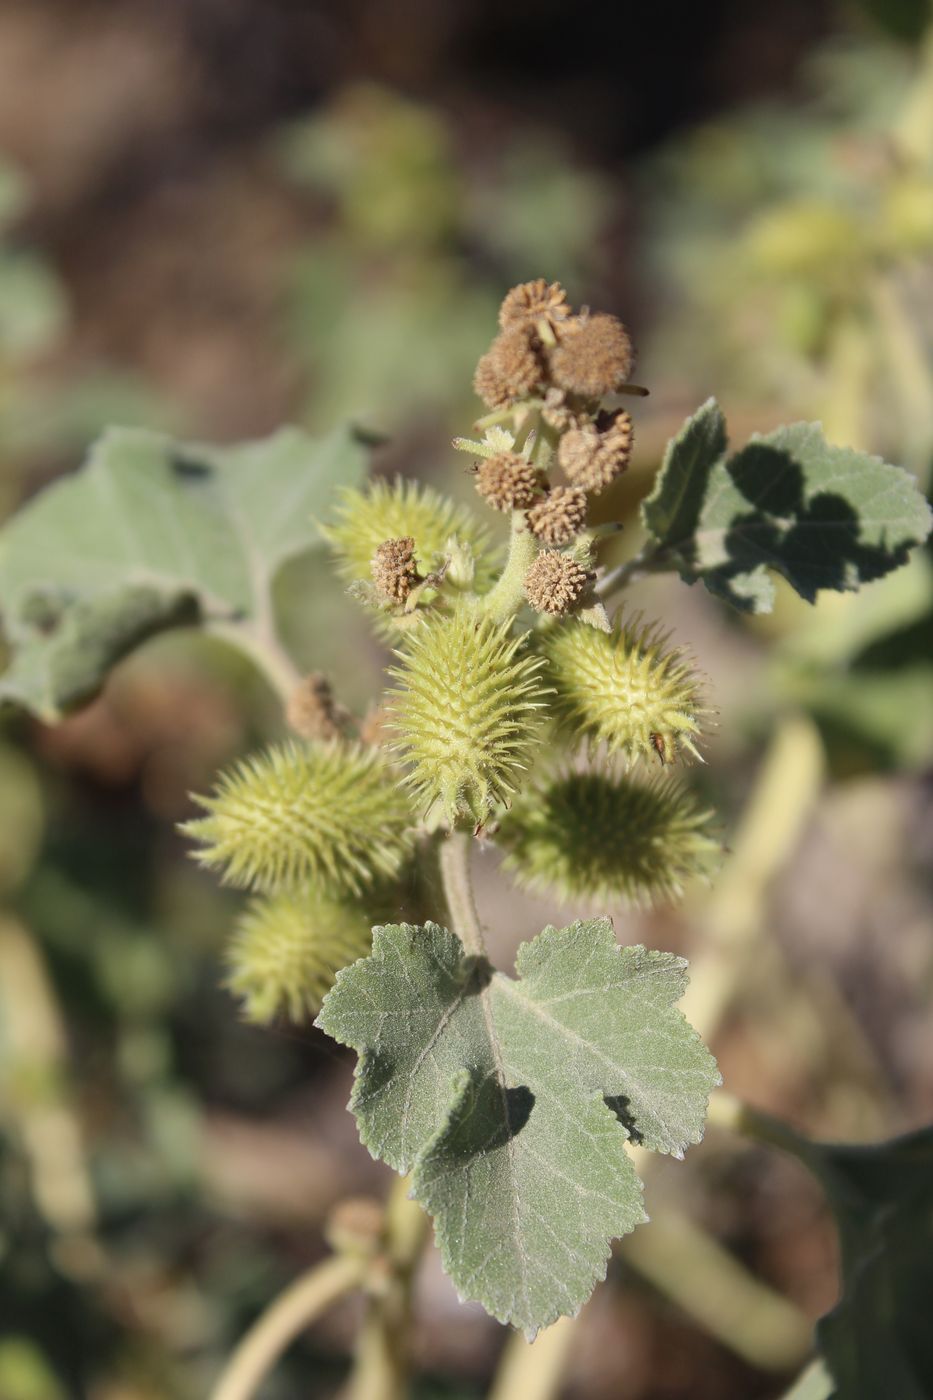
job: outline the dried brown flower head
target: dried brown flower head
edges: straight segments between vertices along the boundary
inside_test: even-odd
[[[509,291],[503,301],[499,313],[499,324],[504,329],[514,325],[535,326],[542,320],[552,327],[566,320],[572,313],[564,290],[558,282],[549,283],[543,278],[520,284]]]
[[[587,507],[586,491],[578,487],[555,487],[548,496],[530,509],[527,516],[529,527],[536,538],[546,545],[556,548],[566,545],[577,535],[585,523]]]
[[[633,441],[633,426],[630,414],[624,410],[600,413],[595,421],[567,431],[561,439],[558,449],[558,463],[571,482],[587,491],[598,493],[619,476],[630,463]]]
[[[291,729],[301,737],[310,740],[326,740],[338,737],[350,719],[349,713],[335,701],[331,685],[325,676],[318,672],[302,678],[289,695],[286,708],[286,718]]]
[[[570,556],[549,549],[541,552],[530,567],[525,577],[524,590],[529,603],[538,612],[559,616],[570,612],[583,594],[591,577],[587,570]]]
[[[522,456],[513,452],[503,452],[479,462],[476,474],[476,486],[479,493],[493,508],[502,511],[528,508],[533,504],[544,488],[545,480],[542,472],[534,467]]]
[[[530,395],[543,379],[545,372],[540,346],[530,327],[522,324],[510,325],[498,335],[488,350],[479,360],[474,377],[474,390],[489,407],[495,409],[506,407],[517,400]]]
[[[561,342],[553,349],[550,359],[552,378],[558,386],[587,398],[598,399],[615,390],[628,378],[634,363],[634,354],[631,340],[624,326],[616,317],[606,314],[580,316],[562,326]]]
[[[404,603],[415,586],[421,581],[415,561],[415,550],[414,539],[410,536],[387,540],[379,545],[371,561],[371,574],[377,590],[384,600],[395,603]]]

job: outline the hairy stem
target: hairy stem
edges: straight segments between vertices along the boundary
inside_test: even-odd
[[[525,601],[524,588],[524,579],[538,552],[537,542],[527,527],[523,511],[514,511],[512,517],[508,555],[503,572],[494,586],[481,600],[479,606],[482,612],[497,622],[504,622],[514,617]]]
[[[648,543],[633,557],[609,570],[596,584],[594,591],[599,599],[606,599],[630,584],[654,573],[671,571],[673,566],[667,556],[651,543]]]
[[[479,956],[485,956],[485,944],[475,904],[470,867],[471,837],[467,832],[455,830],[441,843],[439,857],[444,893],[453,930],[460,939],[468,953]]]
[[[303,1274],[284,1291],[261,1316],[238,1344],[212,1393],[211,1400],[250,1400],[285,1350],[311,1322],[344,1296],[363,1284],[371,1262],[362,1256],[334,1256]]]
[[[354,1366],[347,1393],[347,1400],[403,1400],[408,1391],[412,1316],[412,1297],[415,1274],[429,1231],[429,1218],[419,1205],[409,1197],[410,1177],[399,1177],[393,1183],[386,1210],[385,1275],[372,1290],[363,1324],[358,1339]]]

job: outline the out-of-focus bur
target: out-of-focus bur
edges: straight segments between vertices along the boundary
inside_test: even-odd
[[[348,488],[342,492],[331,524],[320,529],[335,551],[338,570],[352,581],[370,581],[373,559],[380,547],[390,540],[413,539],[413,562],[423,575],[429,573],[447,553],[451,540],[460,541],[478,561],[486,555],[489,543],[488,531],[468,509],[453,502],[431,488],[412,481],[397,479],[391,483],[380,479],[372,482],[363,490]]]
[[[721,844],[710,831],[711,815],[682,785],[666,776],[657,775],[643,783],[624,773],[570,773],[530,787],[504,817],[496,839],[507,850],[506,865],[522,886],[568,900],[576,898],[621,902],[637,907],[677,898],[689,878],[709,875],[721,855]]]
[[[369,953],[371,942],[370,918],[355,903],[333,900],[311,889],[302,892],[255,898],[240,916],[224,958],[228,969],[226,985],[241,1000],[246,1020],[264,1024],[282,1017],[298,1024],[315,1017],[339,970]]]

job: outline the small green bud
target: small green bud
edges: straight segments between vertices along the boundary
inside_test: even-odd
[[[496,624],[463,606],[448,618],[424,625],[412,632],[404,650],[397,653],[401,663],[392,673],[400,685],[392,693],[393,727],[400,736],[397,748],[412,766],[409,781],[426,810],[441,804],[450,823],[468,817],[478,825],[486,823],[494,808],[509,799],[541,736],[546,689],[541,677],[543,660],[525,652],[523,638],[511,636],[509,624]]]
[[[708,874],[721,853],[721,845],[709,833],[711,813],[701,809],[692,795],[677,782],[659,775],[644,784],[624,774],[570,773],[527,791],[503,820],[497,839],[508,852],[505,863],[524,887],[568,900],[580,898],[642,906],[678,897],[688,878]]]
[[[222,778],[213,796],[194,798],[209,815],[183,824],[182,830],[205,847],[195,857],[206,867],[223,869],[225,882],[270,893],[310,886],[334,896],[358,892],[379,876],[394,876],[409,852],[411,812],[399,791],[397,775],[381,752],[337,741],[302,744],[293,740],[241,761]]]
[[[240,917],[226,955],[229,972],[225,985],[242,1001],[245,1018],[260,1025],[282,1017],[296,1023],[314,1019],[339,970],[369,953],[371,945],[370,919],[354,904],[331,900],[312,891],[254,899]]]
[[[413,560],[422,576],[428,574],[445,554],[451,540],[457,540],[470,549],[475,557],[481,558],[489,546],[488,532],[469,510],[451,501],[425,485],[398,478],[392,483],[377,478],[363,490],[348,488],[342,494],[335,513],[335,522],[322,530],[338,555],[338,566],[345,577],[353,581],[370,581],[373,557],[386,541],[412,537],[414,544]]]
[[[663,762],[672,761],[683,748],[698,756],[694,740],[700,733],[700,718],[710,712],[703,704],[698,680],[684,651],[666,646],[669,638],[654,625],[643,625],[638,617],[624,625],[617,623],[609,633],[577,623],[556,629],[545,645],[557,694],[556,709],[569,728],[597,743],[605,743],[608,751],[632,760],[657,756]]]

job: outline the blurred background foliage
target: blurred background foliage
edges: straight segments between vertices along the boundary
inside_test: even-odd
[[[428,477],[466,501],[473,487],[448,443],[478,412],[469,381],[508,285],[538,275],[563,280],[573,299],[618,312],[632,325],[650,398],[636,409],[637,461],[604,508],[623,524],[618,557],[638,549],[635,508],[670,432],[711,391],[719,396],[737,438],[798,417],[822,417],[830,439],[873,449],[929,481],[933,452],[933,44],[924,0],[713,7],[612,21],[578,5],[571,34],[561,6],[357,1],[345,7],[189,0],[169,8],[148,0],[0,0],[0,511],[5,513],[79,458],[102,424],[118,420],[230,442],[294,420],[318,431],[347,416],[383,437],[375,469]],[[358,1145],[345,1105],[351,1066],[313,1031],[247,1028],[222,985],[221,952],[236,902],[190,865],[173,828],[219,765],[282,727],[265,685],[227,651],[178,636],[154,643],[117,672],[101,699],[54,730],[6,712],[0,719],[0,1397],[4,1400],[190,1400],[204,1395],[233,1341],[275,1291],[322,1251],[326,1215],[347,1191],[383,1194],[387,1177]],[[640,584],[633,604],[665,619],[707,672],[720,724],[696,783],[719,805],[727,844],[734,844],[770,736],[801,713],[817,724],[820,772],[785,859],[756,897],[768,957],[721,1021],[714,1045],[730,1088],[824,1136],[866,1141],[931,1119],[933,598],[930,552],[860,594],[805,606],[782,589],[774,615],[743,619],[673,580]],[[714,1134],[685,1167],[657,1170],[648,1189],[698,1221],[742,1262],[816,1318],[835,1298],[833,1235],[818,1194],[790,1163],[734,1150]],[[621,1257],[588,1312],[568,1370],[568,1393],[588,1398],[772,1397],[785,1389],[791,1361],[752,1365],[647,1282]],[[318,562],[291,566],[279,592],[284,631],[299,661],[330,672],[345,702],[364,710],[386,661],[328,570]],[[419,1283],[421,1396],[482,1395],[503,1338],[479,1310],[460,1306],[432,1257]],[[268,1384],[268,1400],[336,1393],[356,1318],[351,1305],[323,1321]],[[679,910],[616,917],[620,938],[696,955],[710,936],[711,913],[700,890]],[[555,911],[509,890],[489,858],[480,895],[502,962]]]

